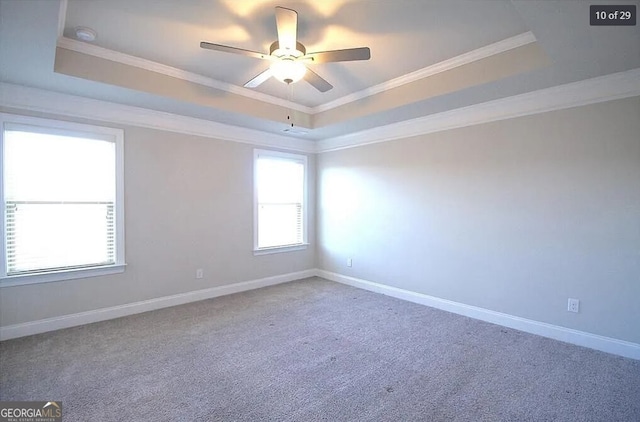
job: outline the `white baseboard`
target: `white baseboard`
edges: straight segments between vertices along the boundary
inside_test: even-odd
[[[480,320],[565,342],[598,350],[634,359],[640,360],[640,344],[629,342],[532,320],[460,303],[356,278],[322,270],[317,270],[316,275],[325,279],[424,305]]]
[[[269,277],[227,285],[194,291],[111,307],[34,321],[12,325],[0,327],[0,341],[72,327],[116,318],[178,305],[260,288],[306,278],[315,276],[318,270],[308,270]]]
[[[0,327],[0,340],[7,340],[121,317],[154,310],[241,292],[311,277],[317,276],[336,282],[405,300],[488,322],[561,341],[635,359],[640,360],[640,344],[629,342],[510,315],[377,283],[323,270],[313,269],[200,290],[95,310]]]

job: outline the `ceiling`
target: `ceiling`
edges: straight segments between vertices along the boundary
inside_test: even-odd
[[[638,27],[593,27],[589,25],[589,2],[565,0],[323,0],[292,1],[252,0],[113,0],[107,1],[65,0],[0,1],[0,81],[161,111],[310,140],[319,140],[537,90],[640,67],[640,32]],[[283,6],[298,11],[298,39],[310,52],[366,46],[371,48],[371,60],[309,65],[335,87],[323,94],[304,81],[288,86],[272,78],[254,90],[242,86],[268,66],[263,60],[199,48],[201,40],[267,53],[276,36],[274,6]],[[97,31],[97,39],[90,44],[76,39],[75,27],[85,26]],[[638,4],[638,1],[600,1],[596,4]],[[291,115],[297,131],[286,134],[282,130],[288,128]]]

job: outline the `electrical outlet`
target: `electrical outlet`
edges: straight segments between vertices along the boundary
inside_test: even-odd
[[[203,277],[203,269],[197,269],[196,272],[196,279],[202,279]]]
[[[579,299],[569,298],[568,301],[568,306],[567,310],[570,312],[573,312],[578,313],[579,311]]]
[[[352,258],[348,258],[347,261],[347,267],[352,267]]]

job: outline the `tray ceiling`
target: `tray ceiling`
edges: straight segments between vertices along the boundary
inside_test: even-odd
[[[304,139],[324,139],[532,91],[640,67],[640,33],[637,27],[589,27],[589,2],[567,1],[368,0],[305,1],[121,0],[99,1],[74,0],[17,2],[0,0],[0,57],[3,63],[2,81],[127,104],[281,134],[291,114],[300,132],[289,134]],[[255,89],[242,88],[243,84],[267,67],[264,61],[199,48],[200,40],[264,52],[276,38],[274,11],[275,5],[295,9],[299,15],[298,39],[311,51],[368,46],[372,56],[370,61],[318,64],[309,66],[335,87],[322,94],[303,81],[289,87],[273,79]],[[90,44],[76,39],[75,27],[91,27],[98,35]]]

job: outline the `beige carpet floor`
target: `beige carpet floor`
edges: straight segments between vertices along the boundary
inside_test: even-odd
[[[640,421],[640,362],[547,339],[315,278],[0,343],[0,400],[54,400],[63,402],[64,421],[526,421]]]

